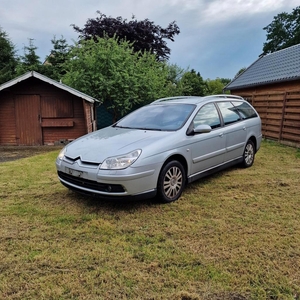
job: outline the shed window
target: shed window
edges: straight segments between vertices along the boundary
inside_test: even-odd
[[[43,118],[64,118],[73,117],[73,102],[71,97],[67,98],[60,98],[53,96],[43,96],[41,100],[41,113]]]

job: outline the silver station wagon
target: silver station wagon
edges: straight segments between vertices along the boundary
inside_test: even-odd
[[[171,202],[177,200],[181,195],[186,184],[230,166],[237,164],[247,167],[252,166],[256,153],[260,147],[262,137],[260,117],[253,107],[241,97],[224,94],[204,97],[190,97],[186,96],[160,99],[131,113],[113,125],[78,138],[63,149],[57,157],[56,164],[59,179],[67,188],[80,192],[99,196],[105,198],[116,198],[122,200],[128,198],[149,198],[157,196],[164,202]]]

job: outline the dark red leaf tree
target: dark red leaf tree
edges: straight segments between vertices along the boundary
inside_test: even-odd
[[[79,33],[79,39],[83,39],[85,40],[92,39],[96,40],[99,37],[117,37],[121,40],[126,40],[132,43],[135,52],[142,51],[140,52],[149,51],[157,56],[157,60],[168,60],[171,51],[167,44],[166,40],[174,41],[174,36],[180,33],[180,30],[175,21],[171,22],[166,29],[154,24],[154,22],[147,19],[139,21],[133,15],[130,21],[119,16],[118,18],[109,17],[97,10],[98,17],[94,19],[88,19],[83,28],[81,28],[73,24],[71,25],[76,32]]]

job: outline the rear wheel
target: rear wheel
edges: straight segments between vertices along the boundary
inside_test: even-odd
[[[243,155],[243,166],[247,168],[247,167],[251,167],[253,165],[255,156],[255,148],[254,143],[250,140],[249,139],[245,147]]]
[[[184,168],[180,162],[174,160],[169,162],[165,165],[163,167],[160,174],[158,181],[158,196],[162,201],[167,203],[175,201],[180,197],[184,188],[186,180],[185,177],[185,172]]]

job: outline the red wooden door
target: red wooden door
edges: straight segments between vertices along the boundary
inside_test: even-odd
[[[42,145],[42,131],[40,121],[40,95],[16,95],[15,101],[16,123],[16,129],[17,145]]]

